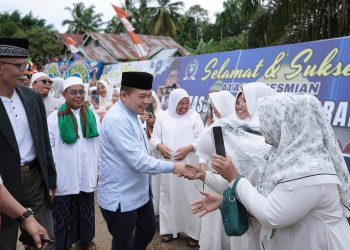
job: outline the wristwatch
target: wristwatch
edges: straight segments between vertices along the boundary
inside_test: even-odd
[[[27,218],[32,215],[34,215],[34,214],[31,208],[28,208],[28,209],[16,218],[17,222],[20,224]]]

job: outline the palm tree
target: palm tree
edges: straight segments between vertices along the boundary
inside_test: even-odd
[[[170,0],[157,0],[159,5],[158,7],[150,7],[150,22],[149,33],[152,35],[168,35],[174,38],[177,36],[177,31],[181,30],[181,24],[179,21],[181,14],[178,12],[182,10],[184,3],[181,1],[170,3]]]
[[[102,24],[103,24],[102,19],[103,14],[100,13],[96,14],[94,10],[95,6],[93,5],[87,8],[86,9],[85,5],[81,2],[77,3],[73,3],[73,8],[67,7],[63,8],[66,10],[70,11],[72,16],[72,21],[71,19],[67,19],[63,20],[62,25],[68,25],[68,28],[67,33],[73,33],[82,34],[87,31],[99,31]]]
[[[339,0],[328,1],[312,0],[242,0],[246,4],[245,6],[260,4],[260,8],[256,8],[256,12],[254,18],[252,19],[248,33],[248,40],[249,46],[257,47],[269,45],[308,41],[344,36],[350,34],[350,17],[349,13],[350,9],[350,5],[349,1]]]

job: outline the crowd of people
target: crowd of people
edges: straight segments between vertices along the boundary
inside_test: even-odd
[[[2,221],[0,235],[0,249],[16,249],[18,226],[33,237],[36,247],[61,250],[70,249],[75,243],[82,249],[98,249],[93,240],[95,236],[95,217],[94,194],[97,189],[98,204],[112,238],[112,249],[145,249],[154,237],[158,223],[162,243],[167,243],[177,238],[180,233],[187,235],[188,246],[203,249],[237,249],[241,250],[270,249],[345,249],[350,245],[350,229],[346,218],[349,214],[350,202],[350,175],[332,130],[324,115],[321,103],[314,96],[277,93],[265,84],[257,82],[243,84],[235,97],[228,90],[209,93],[208,102],[209,112],[204,124],[199,114],[191,108],[190,97],[186,90],[176,86],[171,91],[164,111],[157,94],[152,89],[153,75],[143,72],[123,72],[119,89],[108,80],[94,80],[86,85],[77,75],[66,79],[52,78],[42,72],[35,73],[31,78],[29,86],[24,86],[29,42],[25,39],[0,39],[0,152],[2,159],[0,173]],[[231,188],[237,176],[242,176],[236,187],[236,197],[249,212],[249,230],[240,237],[226,236],[219,209],[224,191]],[[226,156],[217,155],[213,141],[212,128],[218,126],[222,128]],[[56,243],[50,244],[44,240],[51,239]]]

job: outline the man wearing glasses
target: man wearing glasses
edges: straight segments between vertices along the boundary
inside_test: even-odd
[[[79,240],[82,249],[96,249],[92,240],[95,234],[94,192],[97,186],[97,169],[99,150],[99,118],[89,107],[85,106],[85,93],[83,81],[78,77],[69,77],[64,81],[63,86],[64,90],[62,94],[67,101],[48,117],[48,125],[51,145],[57,172],[57,187],[55,199],[53,201],[53,215],[55,223],[56,246],[56,250],[70,249],[75,242]]]
[[[38,72],[33,75],[31,79],[31,84],[33,89],[37,91],[43,99],[46,111],[46,116],[48,117],[53,111],[57,110],[60,105],[62,104],[62,101],[55,97],[50,95],[50,94],[52,87],[53,82],[49,77],[48,75],[42,72]]]
[[[54,239],[52,216],[50,210],[50,206],[51,200],[54,196],[56,187],[56,172],[52,156],[49,138],[44,104],[40,95],[28,87],[24,87],[25,75],[28,63],[27,59],[29,55],[27,39],[10,39],[0,38],[0,156],[1,160],[0,169],[0,174],[6,187],[14,198],[20,202],[28,210],[18,217],[19,221],[24,219],[34,212],[36,218],[46,229],[50,237]],[[4,250],[8,250],[16,249],[18,226],[17,222],[2,214],[2,226],[0,234],[0,249]]]

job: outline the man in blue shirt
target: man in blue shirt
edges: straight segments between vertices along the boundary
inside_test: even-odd
[[[173,173],[182,176],[191,176],[195,174],[195,170],[186,167],[184,163],[163,161],[149,156],[146,136],[139,122],[137,115],[145,112],[147,106],[151,101],[153,75],[143,72],[123,72],[120,93],[120,101],[113,106],[104,117],[101,130],[101,158],[98,188],[98,201],[103,216],[107,223],[108,229],[113,236],[112,245],[112,250],[146,249],[148,244],[152,241],[156,228],[154,212],[150,188],[150,174]]]

